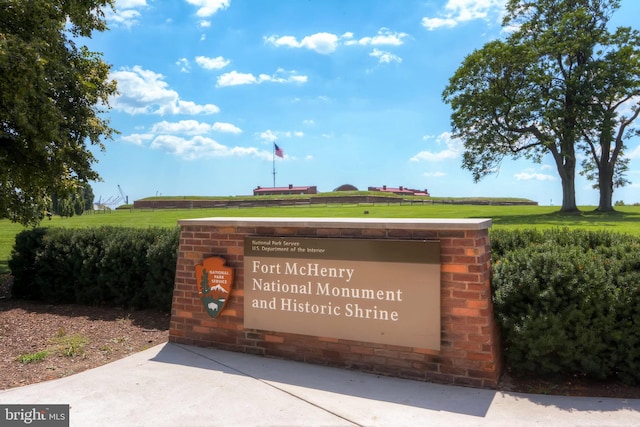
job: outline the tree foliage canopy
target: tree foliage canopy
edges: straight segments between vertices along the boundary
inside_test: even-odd
[[[102,9],[113,6],[113,0],[4,0],[0,5],[0,218],[7,218],[27,224],[37,223],[43,216],[52,194],[63,196],[76,191],[84,182],[99,179],[92,167],[96,160],[89,148],[90,144],[103,150],[102,138],[111,138],[114,131],[101,115],[108,109],[108,97],[116,92],[116,82],[109,79],[110,66],[102,60],[101,54],[89,51],[86,46],[77,46],[76,41],[81,37],[90,37],[93,31],[107,30]]]
[[[635,134],[629,127],[638,114],[640,102],[640,36],[636,30],[621,27],[611,34],[607,26],[612,13],[620,6],[618,0],[509,0],[502,26],[517,29],[504,40],[493,41],[466,57],[443,92],[443,98],[453,109],[451,118],[454,135],[464,141],[463,167],[471,171],[475,181],[497,170],[502,159],[524,157],[539,163],[545,155],[552,155],[561,179],[563,192],[562,211],[575,211],[575,174],[578,153],[584,152],[588,156],[587,168],[600,182],[602,206],[602,187],[613,188],[614,176],[618,186],[626,182],[622,177],[626,164],[622,158],[625,139]]]

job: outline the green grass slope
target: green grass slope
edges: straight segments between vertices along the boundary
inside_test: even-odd
[[[438,204],[428,205],[327,205],[289,207],[208,209],[178,210],[118,210],[107,213],[94,213],[68,218],[54,217],[41,223],[42,227],[97,227],[105,225],[133,227],[174,227],[179,219],[218,217],[269,217],[362,218],[366,217],[385,218],[492,218],[494,228],[579,228],[593,230],[607,230],[622,233],[640,235],[640,206],[621,206],[616,208],[617,212],[606,214],[595,212],[593,207],[582,207],[582,213],[573,215],[560,214],[557,207],[547,206],[503,206]],[[0,219],[0,273],[7,273],[7,263],[16,236],[25,227]]]

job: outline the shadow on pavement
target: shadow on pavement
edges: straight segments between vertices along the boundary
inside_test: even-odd
[[[380,376],[342,369],[218,350],[169,343],[151,361],[173,364],[177,363],[194,368],[219,371],[228,374],[249,377],[310,403],[327,405],[326,399],[341,405],[341,397],[334,395],[349,396],[374,401],[397,404],[437,411],[443,411],[484,418],[492,403],[497,391],[444,385]]]

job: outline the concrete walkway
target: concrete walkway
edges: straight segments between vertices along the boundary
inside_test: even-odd
[[[0,392],[0,404],[70,404],[70,426],[187,426],[448,426],[640,426],[640,400],[549,396],[509,393],[441,385],[384,377],[338,369],[203,348],[173,344],[163,344],[112,363],[68,377]]]

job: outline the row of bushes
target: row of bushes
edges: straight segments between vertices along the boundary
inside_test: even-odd
[[[493,265],[492,286],[496,316],[501,327],[507,365],[515,374],[556,375],[577,375],[598,378],[619,378],[629,383],[640,383],[640,238],[605,232],[571,231],[555,229],[546,231],[526,230],[509,231],[495,230],[491,233]],[[170,310],[178,244],[178,229],[137,229],[105,227],[93,229],[36,229],[19,233],[9,265],[15,277],[13,296],[61,303],[122,306]]]
[[[631,384],[640,383],[640,239],[632,236],[603,232],[555,230],[492,231],[493,297],[496,315],[501,327],[507,366],[516,373],[543,375],[584,376],[601,379],[617,378]]]
[[[9,266],[14,276],[13,297],[41,300],[52,303],[65,303],[158,309],[166,312],[170,311],[176,264],[179,229],[102,227],[89,229],[51,229],[38,228],[21,232],[17,235]]]

